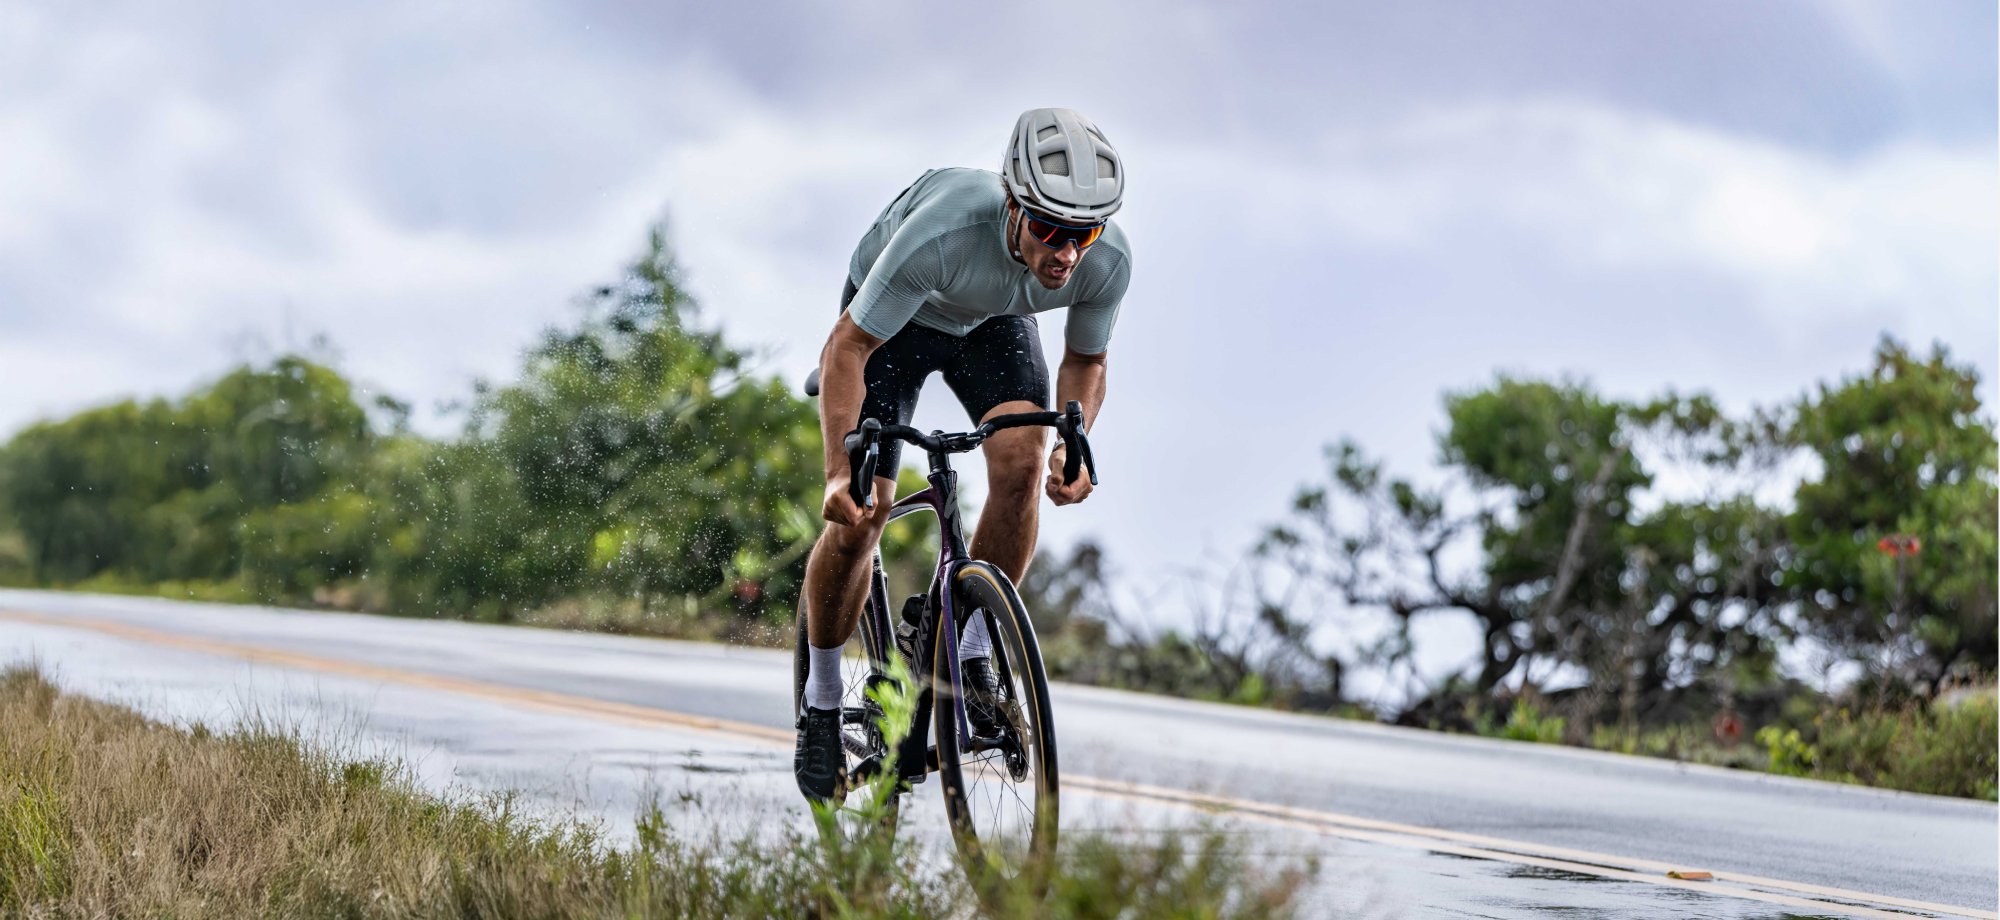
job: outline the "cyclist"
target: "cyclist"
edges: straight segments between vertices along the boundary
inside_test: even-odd
[[[839,315],[821,355],[820,407],[826,469],[823,516],[828,523],[809,556],[801,602],[808,621],[809,668],[795,751],[795,774],[809,801],[838,800],[846,790],[845,761],[840,742],[841,652],[864,607],[874,549],[889,518],[901,443],[884,440],[871,510],[852,500],[842,438],[864,418],[908,425],[925,377],[940,372],[975,424],[996,415],[1049,409],[1049,375],[1034,314],[1068,307],[1065,353],[1056,377],[1057,405],[1077,399],[1092,423],[1104,396],[1107,344],[1130,277],[1131,249],[1110,216],[1121,207],[1126,178],[1119,154],[1093,122],[1073,110],[1039,107],[1019,116],[998,173],[953,167],[925,172],[882,211],[853,253]],[[969,551],[1020,582],[1036,544],[1045,428],[1029,427],[999,432],[983,444],[990,485]],[[974,618],[961,636],[961,672],[975,729],[990,735],[997,687],[983,618]],[[1045,491],[1057,506],[1082,501],[1092,491],[1087,476],[1063,485],[1064,448],[1059,439],[1046,461]]]

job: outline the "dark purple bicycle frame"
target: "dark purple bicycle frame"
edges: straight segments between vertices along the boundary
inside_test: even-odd
[[[944,455],[932,455],[929,487],[898,499],[892,507],[891,520],[928,508],[937,516],[941,547],[929,592],[930,606],[938,617],[930,630],[939,642],[945,643],[952,687],[962,687],[957,653],[957,616],[950,587],[959,569],[970,561],[965,547],[956,492],[956,472],[948,468]],[[872,581],[871,595],[876,637],[892,635],[886,595],[886,577],[882,571],[878,553]],[[953,700],[960,750],[968,750],[974,742],[961,691],[953,693]],[[930,673],[930,661],[908,661],[913,677],[922,678]],[[867,649],[878,662],[886,662],[887,646]],[[915,725],[910,735],[922,740],[930,734]],[[883,638],[872,639],[870,645],[888,646]],[[918,713],[920,723],[925,708],[920,706]]]
[[[927,748],[930,732],[923,727],[933,702],[926,678],[938,652],[943,651],[949,672],[960,752],[979,750],[966,713],[957,651],[957,612],[953,605],[951,586],[962,569],[972,563],[965,545],[956,489],[957,474],[949,467],[949,453],[970,451],[994,433],[1007,428],[1044,425],[1055,428],[1068,450],[1064,468],[1064,481],[1072,481],[1087,469],[1094,484],[1096,477],[1079,401],[1069,400],[1063,412],[1016,413],[989,419],[972,432],[959,434],[923,433],[903,425],[883,425],[879,420],[867,419],[843,440],[850,462],[850,494],[856,503],[873,508],[870,486],[875,478],[879,438],[895,437],[924,448],[929,460],[928,487],[893,503],[890,520],[927,508],[937,515],[941,546],[929,594],[929,609],[936,613],[925,634],[945,647],[920,649],[908,668],[919,689],[915,720],[899,754],[899,770],[906,779],[919,782],[931,767]],[[865,615],[864,641],[874,671],[880,675],[889,659],[892,629],[879,548],[873,561],[869,608]],[[818,395],[816,373],[807,383],[807,395]]]

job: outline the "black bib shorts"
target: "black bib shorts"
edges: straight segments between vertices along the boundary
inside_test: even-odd
[[[875,418],[886,424],[910,424],[923,383],[930,374],[940,372],[975,426],[1000,403],[1026,400],[1045,410],[1049,408],[1050,376],[1040,343],[1038,324],[1033,316],[1005,315],[988,318],[962,338],[909,323],[871,354],[864,373],[866,391],[859,418]],[[899,464],[902,441],[884,439],[877,474],[893,480]],[[851,279],[845,285],[840,311],[844,313],[858,291]]]

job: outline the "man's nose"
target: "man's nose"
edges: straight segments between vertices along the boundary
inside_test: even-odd
[[[1067,266],[1073,266],[1081,257],[1081,251],[1074,241],[1064,243],[1063,247],[1055,251],[1054,257]]]

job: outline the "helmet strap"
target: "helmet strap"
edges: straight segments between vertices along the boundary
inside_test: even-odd
[[[1005,235],[1007,248],[1012,258],[1025,266],[1026,263],[1018,244],[1019,231],[1024,210],[1010,197],[1008,205],[1009,209],[1009,218],[1006,223]]]

